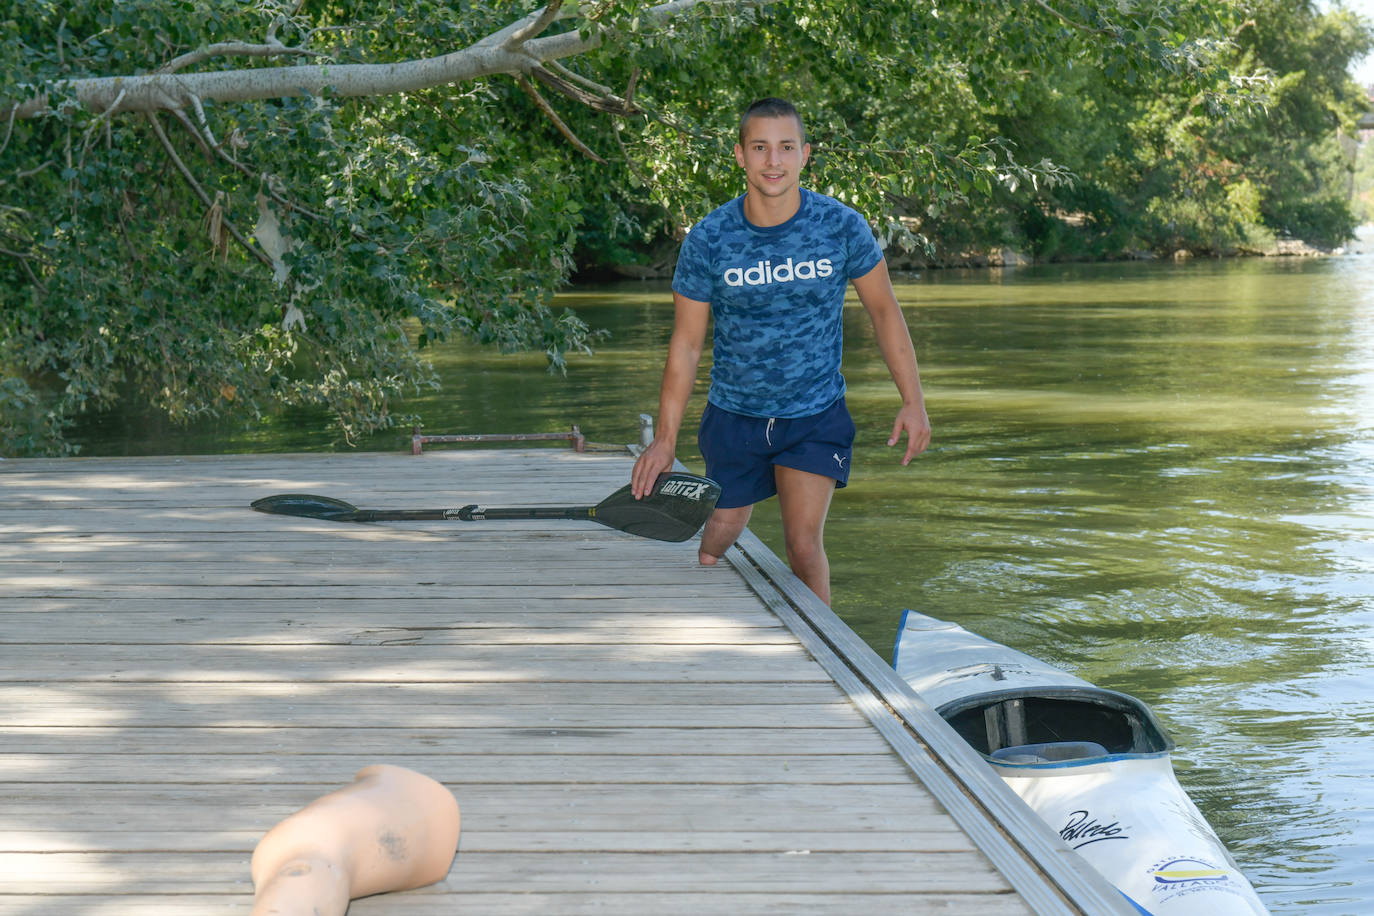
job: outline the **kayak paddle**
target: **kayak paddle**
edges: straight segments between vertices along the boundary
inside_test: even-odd
[[[666,541],[683,541],[692,537],[709,517],[720,494],[720,486],[710,478],[675,472],[661,474],[650,493],[641,499],[633,498],[630,485],[626,485],[594,506],[493,508],[476,505],[445,509],[423,509],[365,510],[331,497],[306,494],[280,494],[257,499],[250,505],[261,512],[339,521],[367,522],[382,521],[530,519],[567,519],[590,520],[637,536]]]

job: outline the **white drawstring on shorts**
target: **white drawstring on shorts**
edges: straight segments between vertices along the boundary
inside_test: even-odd
[[[768,445],[772,446],[771,437],[771,433],[773,430],[776,418],[769,418],[766,430],[766,440]]]

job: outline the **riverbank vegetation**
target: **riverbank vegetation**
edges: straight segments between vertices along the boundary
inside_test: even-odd
[[[552,368],[596,338],[577,316],[549,308],[553,292],[575,275],[665,275],[685,227],[740,190],[730,153],[738,110],[760,94],[793,96],[806,113],[814,150],[809,182],[867,213],[896,267],[962,263],[1005,248],[1042,260],[1261,251],[1283,237],[1331,247],[1350,235],[1354,124],[1368,104],[1346,69],[1371,47],[1370,26],[1346,11],[1320,12],[1305,0],[1166,0],[1144,4],[1079,0],[990,0],[982,3],[712,0],[380,4],[374,0],[144,0],[73,7],[50,0],[0,0],[0,455],[65,452],[72,417],[129,398],[180,420],[232,414],[250,419],[293,404],[327,408],[342,439],[405,421],[392,410],[399,394],[436,384],[422,348],[452,335],[546,353]]]

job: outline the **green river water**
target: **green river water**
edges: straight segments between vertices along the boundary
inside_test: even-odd
[[[934,272],[898,280],[921,363],[934,434],[931,450],[905,469],[885,443],[896,401],[862,310],[853,302],[846,319],[848,399],[859,428],[851,486],[836,495],[826,532],[837,612],[886,658],[904,606],[952,620],[1148,702],[1178,743],[1174,764],[1183,782],[1275,914],[1365,914],[1374,912],[1374,374],[1374,254],[1323,259],[1049,266],[1004,271]],[[567,379],[548,375],[539,356],[507,357],[459,344],[435,352],[445,391],[404,404],[434,433],[559,431],[576,422],[594,442],[634,442],[638,414],[654,413],[672,306],[666,285],[633,284],[574,290],[561,299],[611,335],[594,357],[573,357]],[[249,431],[211,425],[183,431],[130,415],[92,418],[76,436],[88,455],[320,450],[331,448],[321,417],[295,412]],[[757,510],[752,529],[782,555],[776,506]],[[393,433],[360,444],[365,449],[406,449],[405,437]],[[694,437],[684,434],[678,458],[700,471]],[[691,407],[693,426],[704,402],[704,384]]]

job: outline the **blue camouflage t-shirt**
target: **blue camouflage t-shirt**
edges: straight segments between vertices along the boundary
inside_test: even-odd
[[[846,391],[841,373],[843,304],[848,282],[869,272],[883,259],[881,250],[861,213],[830,197],[801,188],[801,206],[794,216],[778,226],[758,227],[744,217],[743,196],[718,207],[690,230],[681,248],[672,286],[674,291],[693,300],[710,303],[714,322],[713,363],[708,401],[723,409],[751,416],[788,418],[818,414]]]

